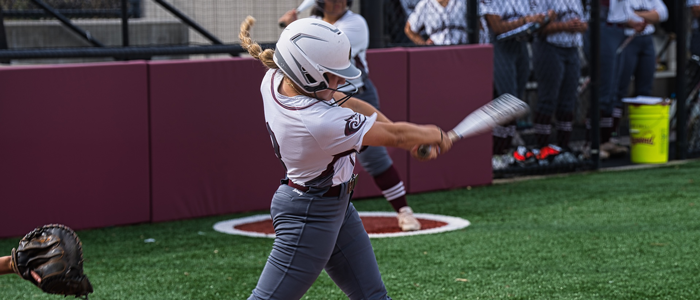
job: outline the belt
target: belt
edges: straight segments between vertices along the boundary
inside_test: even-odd
[[[622,28],[628,28],[628,26],[624,23],[614,23],[606,22],[604,23],[608,26]]]
[[[321,196],[325,197],[337,197],[341,195],[342,188],[342,184],[330,187],[328,191]],[[347,194],[349,194],[353,191],[357,181],[357,174],[353,174],[352,178],[347,182]],[[303,192],[307,192],[310,188],[306,186],[303,186],[293,183],[290,179],[287,184],[288,185],[297,189]]]

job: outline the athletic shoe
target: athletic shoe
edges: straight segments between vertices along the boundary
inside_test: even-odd
[[[398,219],[398,224],[402,231],[413,231],[420,230],[421,226],[420,222],[416,219],[411,208],[409,206],[405,206],[400,209],[397,217]]]
[[[516,150],[513,152],[512,156],[515,162],[516,163],[521,166],[525,166],[538,163],[535,155],[532,151],[527,148],[523,146],[518,146]]]
[[[502,155],[494,155],[492,158],[492,169],[495,170],[500,170],[505,169],[512,165],[515,161],[512,155],[510,154],[504,154]]]
[[[555,145],[551,144],[542,148],[537,152],[536,157],[539,160],[551,160],[558,155],[563,152],[563,149]]]
[[[608,153],[610,155],[619,155],[626,154],[629,152],[628,148],[612,142],[613,141],[608,141],[608,142],[601,144],[600,147],[601,152],[604,151]]]

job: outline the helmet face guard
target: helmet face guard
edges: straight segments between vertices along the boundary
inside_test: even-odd
[[[307,93],[313,93],[330,88],[326,73],[330,73],[345,79],[354,79],[360,77],[361,73],[350,61],[350,54],[351,48],[350,43],[346,35],[334,26],[321,20],[305,18],[293,22],[286,27],[277,43],[273,59],[285,75]]]

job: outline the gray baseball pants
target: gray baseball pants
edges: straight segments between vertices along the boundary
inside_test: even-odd
[[[258,283],[248,300],[274,299],[293,300],[302,298],[320,274],[323,269],[350,299],[385,300],[390,298],[383,283],[369,238],[354,207],[350,202],[351,194],[347,193],[348,183],[344,183],[339,197],[322,197],[326,190],[311,189],[305,193],[287,185],[280,185],[273,197],[271,207],[271,214],[276,235],[272,250]]]

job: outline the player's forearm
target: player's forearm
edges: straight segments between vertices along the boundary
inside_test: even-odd
[[[426,41],[420,36],[420,34],[415,32],[410,29],[410,24],[411,23],[407,22],[405,27],[404,30],[407,37],[414,43],[418,45],[425,45]]]
[[[505,21],[500,18],[500,16],[491,15],[487,15],[486,19],[491,29],[496,35],[504,33],[519,27],[526,24],[527,22],[526,18],[520,18],[515,20],[509,21]]]
[[[372,128],[365,136],[363,140],[363,145],[394,147],[410,150],[415,146],[426,144],[438,144],[442,141],[441,136],[444,135],[439,128],[433,125],[420,125],[404,122],[396,122],[391,124],[385,123],[375,123]]]
[[[377,122],[392,123],[390,119],[387,118],[384,114],[368,103],[362,100],[357,98],[352,97],[345,102],[342,106],[350,109],[366,116],[370,116],[375,113],[377,114]],[[335,96],[337,100],[337,97],[344,94],[337,92]]]
[[[14,272],[10,266],[11,258],[10,256],[3,256],[5,257],[0,257],[0,275],[9,274]]]
[[[570,31],[569,30],[569,28],[566,22],[552,22],[542,29],[541,32],[544,35],[560,32]]]
[[[659,14],[654,10],[649,10],[651,11],[645,11],[635,12],[635,14],[642,18],[647,22],[645,23],[650,23],[654,24],[659,22],[660,20]]]
[[[692,16],[695,18],[700,18],[700,6],[692,6],[691,9]]]

